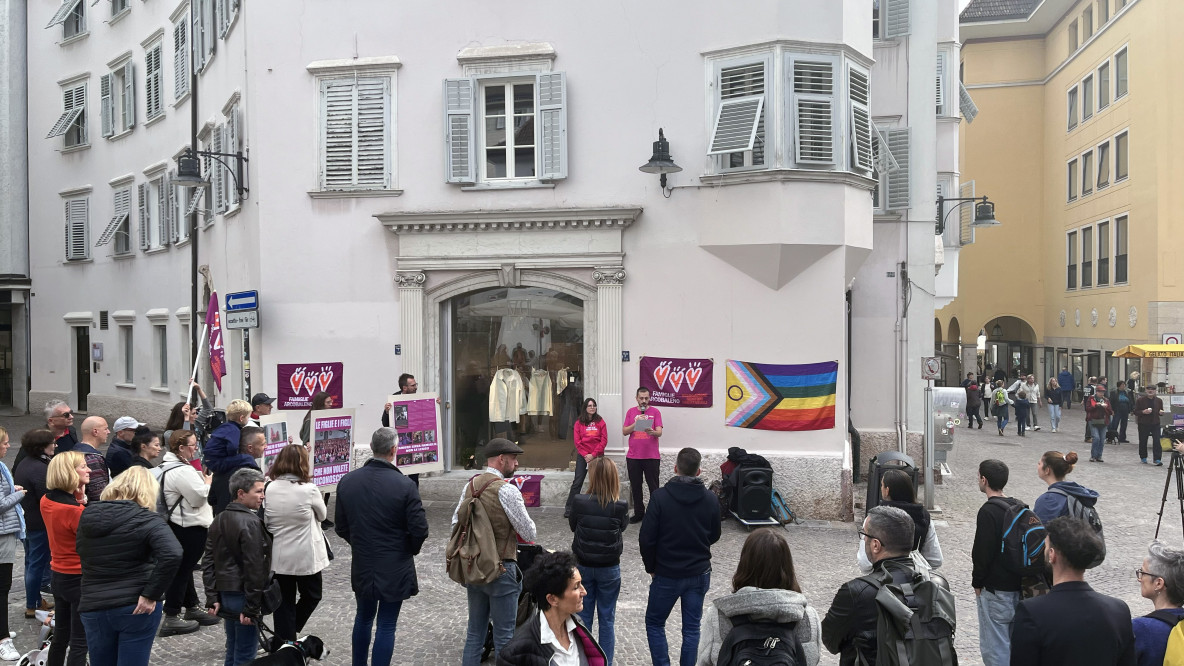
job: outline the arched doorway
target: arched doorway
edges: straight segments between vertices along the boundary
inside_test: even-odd
[[[957,318],[955,317],[951,319],[949,326],[949,333],[947,337],[948,342],[952,344],[959,345],[961,342],[961,336],[960,325]]]
[[[992,366],[992,375],[997,375],[1001,368],[1007,378],[1017,377],[1021,372],[1031,372],[1036,366],[1037,360],[1035,356],[1036,335],[1032,326],[1019,317],[1004,315],[988,321],[983,328],[986,335],[986,342],[982,360],[984,365],[988,364]]]
[[[934,339],[935,349],[939,350],[942,348],[943,338],[943,328],[939,319],[935,318],[934,323],[935,328],[934,331]]]

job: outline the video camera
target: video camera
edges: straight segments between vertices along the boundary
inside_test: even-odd
[[[1162,436],[1168,438],[1174,442],[1172,443],[1180,442],[1184,442],[1184,426],[1174,425],[1168,425],[1163,427],[1162,432]]]

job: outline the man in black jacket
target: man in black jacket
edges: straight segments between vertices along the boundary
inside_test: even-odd
[[[999,460],[990,459],[980,462],[978,485],[988,499],[977,513],[977,527],[972,549],[972,585],[975,591],[978,611],[980,652],[985,666],[1007,666],[1010,658],[1010,639],[1015,608],[1021,598],[1021,578],[1006,569],[1001,555],[1005,513],[1006,509],[999,501],[989,501],[997,496],[1008,504],[1019,503],[1017,499],[1005,497],[1002,492],[1008,480],[1009,470],[1006,464]]]
[[[645,569],[652,576],[645,617],[646,631],[652,662],[656,666],[670,665],[665,625],[676,601],[681,600],[682,628],[681,665],[694,664],[697,657],[703,601],[710,585],[711,547],[721,536],[721,523],[718,499],[705,486],[699,477],[701,455],[695,448],[684,448],[678,454],[676,461],[676,476],[652,494],[639,534],[639,545]]]
[[[233,473],[229,481],[229,490],[234,499],[210,526],[202,563],[204,584],[209,612],[225,618],[226,644],[226,664],[244,664],[254,659],[258,645],[255,621],[263,615],[262,607],[263,593],[269,584],[271,572],[271,538],[257,512],[264,499],[264,477],[256,468],[242,468]]]
[[[1136,658],[1130,610],[1125,602],[1096,592],[1083,580],[1085,569],[1105,552],[1103,544],[1092,527],[1082,520],[1063,516],[1050,521],[1046,526],[1046,560],[1052,570],[1053,586],[1048,594],[1023,601],[1016,610],[1011,645],[1010,666],[1106,665],[1135,666]]]
[[[351,581],[356,600],[356,612],[352,637],[353,654],[362,658],[369,652],[371,628],[378,619],[371,664],[390,664],[392,656],[397,622],[403,601],[419,593],[414,561],[428,535],[428,525],[417,487],[393,465],[397,435],[395,430],[383,427],[375,431],[371,439],[372,458],[361,468],[346,474],[337,485],[335,531],[352,547]]]
[[[875,664],[877,655],[877,618],[876,587],[862,578],[856,578],[846,583],[837,591],[829,609],[821,624],[822,642],[831,654],[840,654],[840,666],[856,665],[861,654],[868,664]],[[911,517],[899,508],[880,505],[869,510],[859,533],[865,553],[873,565],[873,576],[889,573],[895,583],[902,584],[911,581],[915,572],[909,553],[912,549],[915,526]]]

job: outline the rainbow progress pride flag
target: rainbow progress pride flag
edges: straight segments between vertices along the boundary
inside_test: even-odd
[[[782,431],[822,430],[834,428],[838,361],[793,365],[777,365],[727,360],[726,365],[726,426]]]

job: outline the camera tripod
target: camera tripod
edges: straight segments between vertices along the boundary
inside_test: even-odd
[[[1172,451],[1159,512],[1155,534],[1157,540],[1159,533],[1168,496],[1168,490],[1174,478],[1176,483],[1176,497],[1180,505],[1182,525],[1184,527],[1184,457],[1173,449]]]

